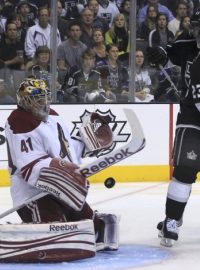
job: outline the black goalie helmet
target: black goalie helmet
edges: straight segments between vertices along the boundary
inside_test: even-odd
[[[23,81],[22,82],[17,92],[17,102],[19,106],[32,113],[37,119],[45,121],[48,115],[50,107],[51,99],[51,94],[49,89],[45,81],[37,79],[28,78]]]

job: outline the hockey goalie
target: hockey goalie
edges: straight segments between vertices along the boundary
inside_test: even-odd
[[[11,180],[11,194],[14,206],[23,205],[17,212],[23,222],[19,224],[0,224],[0,262],[55,262],[75,260],[93,257],[98,250],[118,250],[118,218],[113,214],[102,214],[92,210],[86,201],[89,185],[87,179],[79,173],[79,166],[82,155],[91,155],[110,146],[112,142],[112,132],[108,124],[103,117],[96,113],[92,113],[87,116],[76,138],[71,138],[69,131],[63,120],[55,111],[50,108],[51,94],[45,82],[37,79],[27,78],[21,84],[17,92],[17,99],[18,107],[10,115],[7,120],[5,129],[7,144],[10,176]],[[29,199],[35,197],[41,193],[41,198],[32,201]],[[26,204],[27,199],[32,202]]]

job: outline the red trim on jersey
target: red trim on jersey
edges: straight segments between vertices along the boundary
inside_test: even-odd
[[[15,134],[25,133],[30,132],[39,126],[41,122],[42,121],[37,119],[29,112],[28,112],[21,108],[18,108],[12,112],[8,118],[8,122],[10,126],[10,128],[13,132]],[[50,109],[49,115],[59,115],[52,109]]]
[[[57,112],[50,108],[49,115],[59,115]]]
[[[8,122],[10,126],[10,128],[13,132],[15,134],[26,133],[31,131],[38,127],[40,125],[41,121],[33,117],[33,116],[31,113],[24,110],[20,108],[18,108],[11,113],[8,119]]]
[[[28,164],[21,168],[22,176],[26,182],[27,182],[32,172],[33,168],[34,167],[36,163],[40,162],[42,159],[46,159],[50,157],[49,155],[44,155],[46,156],[43,156],[35,160],[34,160]]]

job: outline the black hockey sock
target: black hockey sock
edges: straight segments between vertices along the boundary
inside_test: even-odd
[[[187,203],[184,203],[172,200],[172,199],[167,198],[166,203],[166,215],[167,217],[172,219],[179,220],[182,218],[185,207]]]

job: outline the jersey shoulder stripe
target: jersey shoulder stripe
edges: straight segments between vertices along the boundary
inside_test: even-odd
[[[51,109],[50,108],[49,115],[54,115],[58,116],[59,115],[55,110]]]
[[[40,120],[34,118],[31,113],[28,112],[20,108],[18,108],[12,112],[8,118],[8,123],[10,126],[10,128],[13,132],[15,134],[25,133],[30,132],[39,126],[41,122]]]
[[[8,118],[8,123],[10,126],[10,128],[14,134],[19,134],[26,133],[30,132],[35,129],[40,125],[41,121],[33,117],[33,116],[31,113],[24,110],[20,108],[18,108],[12,112]],[[50,109],[49,115],[52,115],[57,116],[58,114],[52,109]]]

